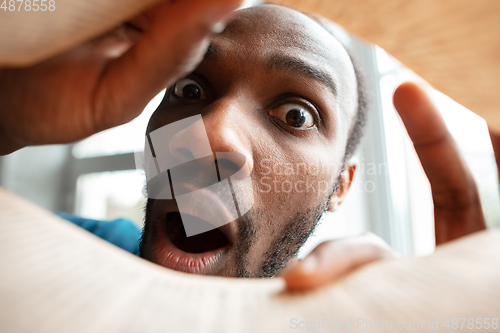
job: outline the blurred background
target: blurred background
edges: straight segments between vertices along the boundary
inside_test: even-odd
[[[433,252],[434,246],[433,211],[429,184],[424,174],[412,145],[392,104],[392,93],[399,84],[408,80],[420,80],[416,75],[380,48],[360,42],[338,27],[337,38],[354,50],[366,72],[372,101],[365,135],[357,154],[359,164],[355,179],[347,198],[338,212],[325,214],[315,233],[302,249],[301,256],[305,255],[318,243],[322,241],[371,231],[384,239],[401,255],[423,255]],[[163,98],[164,91],[152,100],[141,115],[130,123],[102,132],[75,144],[29,147],[0,158],[0,185],[54,212],[66,212],[93,219],[108,220],[125,217],[132,220],[140,227],[143,223],[145,199],[142,193],[145,180],[143,173],[135,169],[133,152],[143,150],[145,129],[149,118]],[[485,216],[490,227],[500,227],[500,213],[498,179],[492,147],[484,120],[439,92],[433,90],[432,98],[438,106],[478,184]]]

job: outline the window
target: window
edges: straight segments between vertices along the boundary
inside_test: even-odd
[[[133,152],[142,150],[144,146],[144,141],[147,124],[152,114],[160,103],[165,93],[163,90],[147,105],[143,113],[131,122],[102,132],[88,138],[74,145],[72,152],[74,158],[72,162],[73,168],[76,172],[76,196],[74,206],[74,210],[76,214],[89,218],[107,220],[118,218],[129,218],[139,225],[143,224],[143,210],[146,200],[143,194],[144,178],[141,172],[135,170]],[[122,170],[113,171],[113,164]],[[119,159],[111,160],[112,156],[119,157]]]

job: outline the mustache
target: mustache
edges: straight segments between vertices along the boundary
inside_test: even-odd
[[[242,178],[249,178],[242,170],[241,164],[245,165],[245,158],[242,154],[236,153],[216,153],[222,156],[228,155],[229,158],[220,157],[216,159],[212,156],[208,156],[192,160],[170,168],[148,179],[147,184],[147,192],[148,198],[157,199],[170,199],[174,197],[173,195],[182,195],[194,190],[208,187],[225,180],[239,181]]]
[[[251,177],[240,178],[236,173],[242,170],[241,166],[231,160],[221,158],[215,161],[211,155],[205,158],[201,158],[187,162],[167,170],[157,175],[148,181],[147,188],[148,198],[167,200],[175,199],[180,214],[188,237],[225,225],[239,218],[250,210],[253,205],[253,190],[251,184]],[[208,223],[198,223],[202,220]],[[192,216],[198,217],[198,219],[192,218]]]
[[[184,163],[162,172],[150,179],[147,183],[147,190],[148,198],[157,199],[171,199],[178,195],[182,195],[190,192],[194,190],[204,188],[215,184],[220,181],[216,170],[216,166],[214,162],[213,157],[209,156]],[[171,192],[171,196],[167,195]]]

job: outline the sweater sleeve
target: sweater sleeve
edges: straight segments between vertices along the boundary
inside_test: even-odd
[[[73,223],[101,238],[127,251],[137,255],[139,254],[139,244],[142,232],[140,228],[133,222],[127,219],[121,218],[110,221],[106,221],[83,218],[78,216],[60,212],[55,214]]]

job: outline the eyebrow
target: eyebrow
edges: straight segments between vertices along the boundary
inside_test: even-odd
[[[295,74],[308,77],[318,81],[329,88],[336,97],[337,93],[337,86],[332,78],[328,73],[317,67],[298,58],[276,54],[274,54],[268,58],[266,64],[269,69],[274,69],[291,72]],[[205,60],[215,60],[221,57],[223,52],[217,44],[210,43],[204,57]]]
[[[267,62],[267,66],[271,69],[275,69],[284,71],[288,71],[298,75],[305,76],[316,80],[330,88],[334,95],[337,95],[337,86],[331,77],[328,73],[300,59],[292,57],[280,55],[272,55]]]

